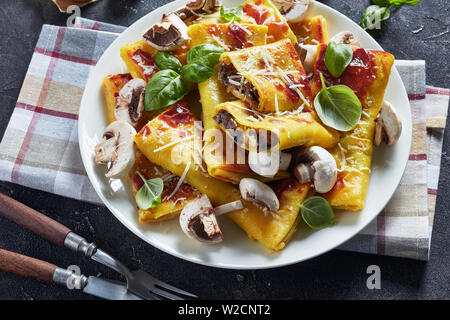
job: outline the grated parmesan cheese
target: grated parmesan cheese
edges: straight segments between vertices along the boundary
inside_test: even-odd
[[[168,200],[174,195],[175,195],[178,190],[183,182],[185,178],[191,164],[191,161],[189,161],[186,166],[183,173],[178,182],[175,188],[171,194],[167,197],[167,201]]]

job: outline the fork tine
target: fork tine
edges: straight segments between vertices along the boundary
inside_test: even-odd
[[[157,287],[153,287],[151,290],[151,292],[158,295],[171,300],[185,300],[185,298],[181,297],[170,292]]]
[[[198,298],[198,296],[175,287],[162,281],[155,279],[155,284],[160,287],[164,289],[169,290],[175,293],[176,293],[189,297],[194,298]]]
[[[198,298],[198,296],[178,288],[171,285],[167,283],[157,279],[146,272],[140,269],[137,273],[141,276],[146,284],[145,285],[152,291],[155,286],[155,285],[163,289],[171,291],[176,294],[183,295],[190,298]]]

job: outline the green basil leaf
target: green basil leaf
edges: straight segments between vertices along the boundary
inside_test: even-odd
[[[154,57],[154,61],[157,67],[161,70],[170,69],[175,71],[179,73],[181,71],[182,65],[178,59],[174,56],[166,52],[158,52]]]
[[[338,85],[327,88],[322,74],[320,74],[322,85],[322,89],[317,95],[314,101],[314,106],[317,113],[322,122],[326,125],[340,131],[349,131],[355,128],[360,119],[362,111],[362,105],[355,93],[348,87],[344,85]]]
[[[221,55],[224,51],[223,48],[215,44],[210,43],[206,44],[198,45],[189,50],[187,57],[187,64],[197,64],[206,66],[212,68],[218,63]]]
[[[190,82],[195,83],[199,83],[205,81],[210,78],[213,74],[214,73],[214,69],[210,67],[204,65],[196,64],[188,64],[182,67],[182,75],[184,79]]]
[[[173,104],[182,99],[189,91],[188,87],[177,72],[169,69],[159,71],[151,78],[146,87],[145,96],[145,100],[144,102],[146,111],[154,110],[163,108]]]
[[[348,44],[338,44],[332,41],[328,44],[324,60],[325,64],[327,68],[331,75],[332,75],[336,78],[340,77],[352,60],[353,56],[353,52],[351,48]]]
[[[372,0],[372,3],[381,7],[389,7],[390,5],[391,0]]]
[[[363,13],[362,18],[359,24],[365,30],[370,29],[374,29],[377,25],[379,23],[389,18],[390,14],[389,9],[386,7],[381,7],[377,5],[371,5],[365,9]]]
[[[155,207],[160,204],[162,192],[163,192],[164,184],[163,180],[160,178],[155,178],[147,180],[138,170],[136,172],[142,180],[144,184],[143,185],[136,194],[136,202],[139,207],[144,210]]]
[[[332,226],[335,224],[334,219],[334,213],[332,208],[328,201],[324,198],[319,196],[312,196],[302,201],[304,202],[300,205],[301,209],[301,214],[303,219],[307,225],[316,230]]]
[[[243,13],[243,9],[242,6],[240,6],[233,8],[224,8],[223,5],[220,9],[220,12],[221,18],[228,22],[239,21],[241,18]]]
[[[397,8],[401,7],[403,5],[407,5],[412,6],[417,4],[422,0],[389,0],[390,7],[391,6]]]

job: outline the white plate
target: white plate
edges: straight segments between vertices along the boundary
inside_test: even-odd
[[[221,217],[219,221],[224,234],[224,242],[218,245],[209,246],[189,240],[180,230],[177,219],[148,226],[139,225],[134,200],[126,183],[122,184],[118,179],[111,184],[104,176],[104,168],[96,166],[93,161],[94,147],[100,140],[106,123],[104,101],[100,90],[102,80],[106,75],[123,72],[124,66],[119,55],[120,47],[128,43],[140,40],[143,33],[161,18],[162,14],[172,11],[182,6],[185,1],[178,0],[155,10],[142,18],[131,26],[118,37],[105,52],[90,75],[82,100],[79,116],[79,139],[81,154],[86,171],[97,193],[111,212],[132,232],[150,244],[170,254],[189,261],[215,267],[238,269],[256,269],[278,267],[306,260],[324,253],[338,246],[354,236],[379,214],[390,199],[399,183],[407,163],[411,144],[412,131],[410,107],[406,92],[397,70],[393,68],[385,97],[396,106],[403,124],[403,131],[399,141],[395,146],[378,148],[374,153],[371,177],[365,207],[361,212],[338,212],[336,226],[313,232],[303,225],[284,250],[277,252],[270,252],[257,242],[250,241],[245,232],[225,217]],[[320,14],[326,17],[330,36],[345,30],[351,30],[366,48],[381,49],[378,43],[355,23],[340,13],[316,1],[313,15]],[[243,2],[239,0],[224,0],[226,6],[236,6]]]

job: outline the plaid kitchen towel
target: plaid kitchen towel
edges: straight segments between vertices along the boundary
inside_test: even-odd
[[[44,25],[14,110],[0,146],[0,179],[30,187],[81,200],[101,204],[85,173],[79,152],[77,136],[77,114],[85,83],[92,68],[105,50],[124,28],[119,26],[78,18],[73,28]],[[409,95],[413,116],[413,144],[407,168],[400,185],[384,212],[359,234],[340,247],[340,249],[428,260],[439,172],[443,138],[449,98],[449,90],[429,87],[425,83],[425,61],[397,61],[396,65],[401,74]]]

